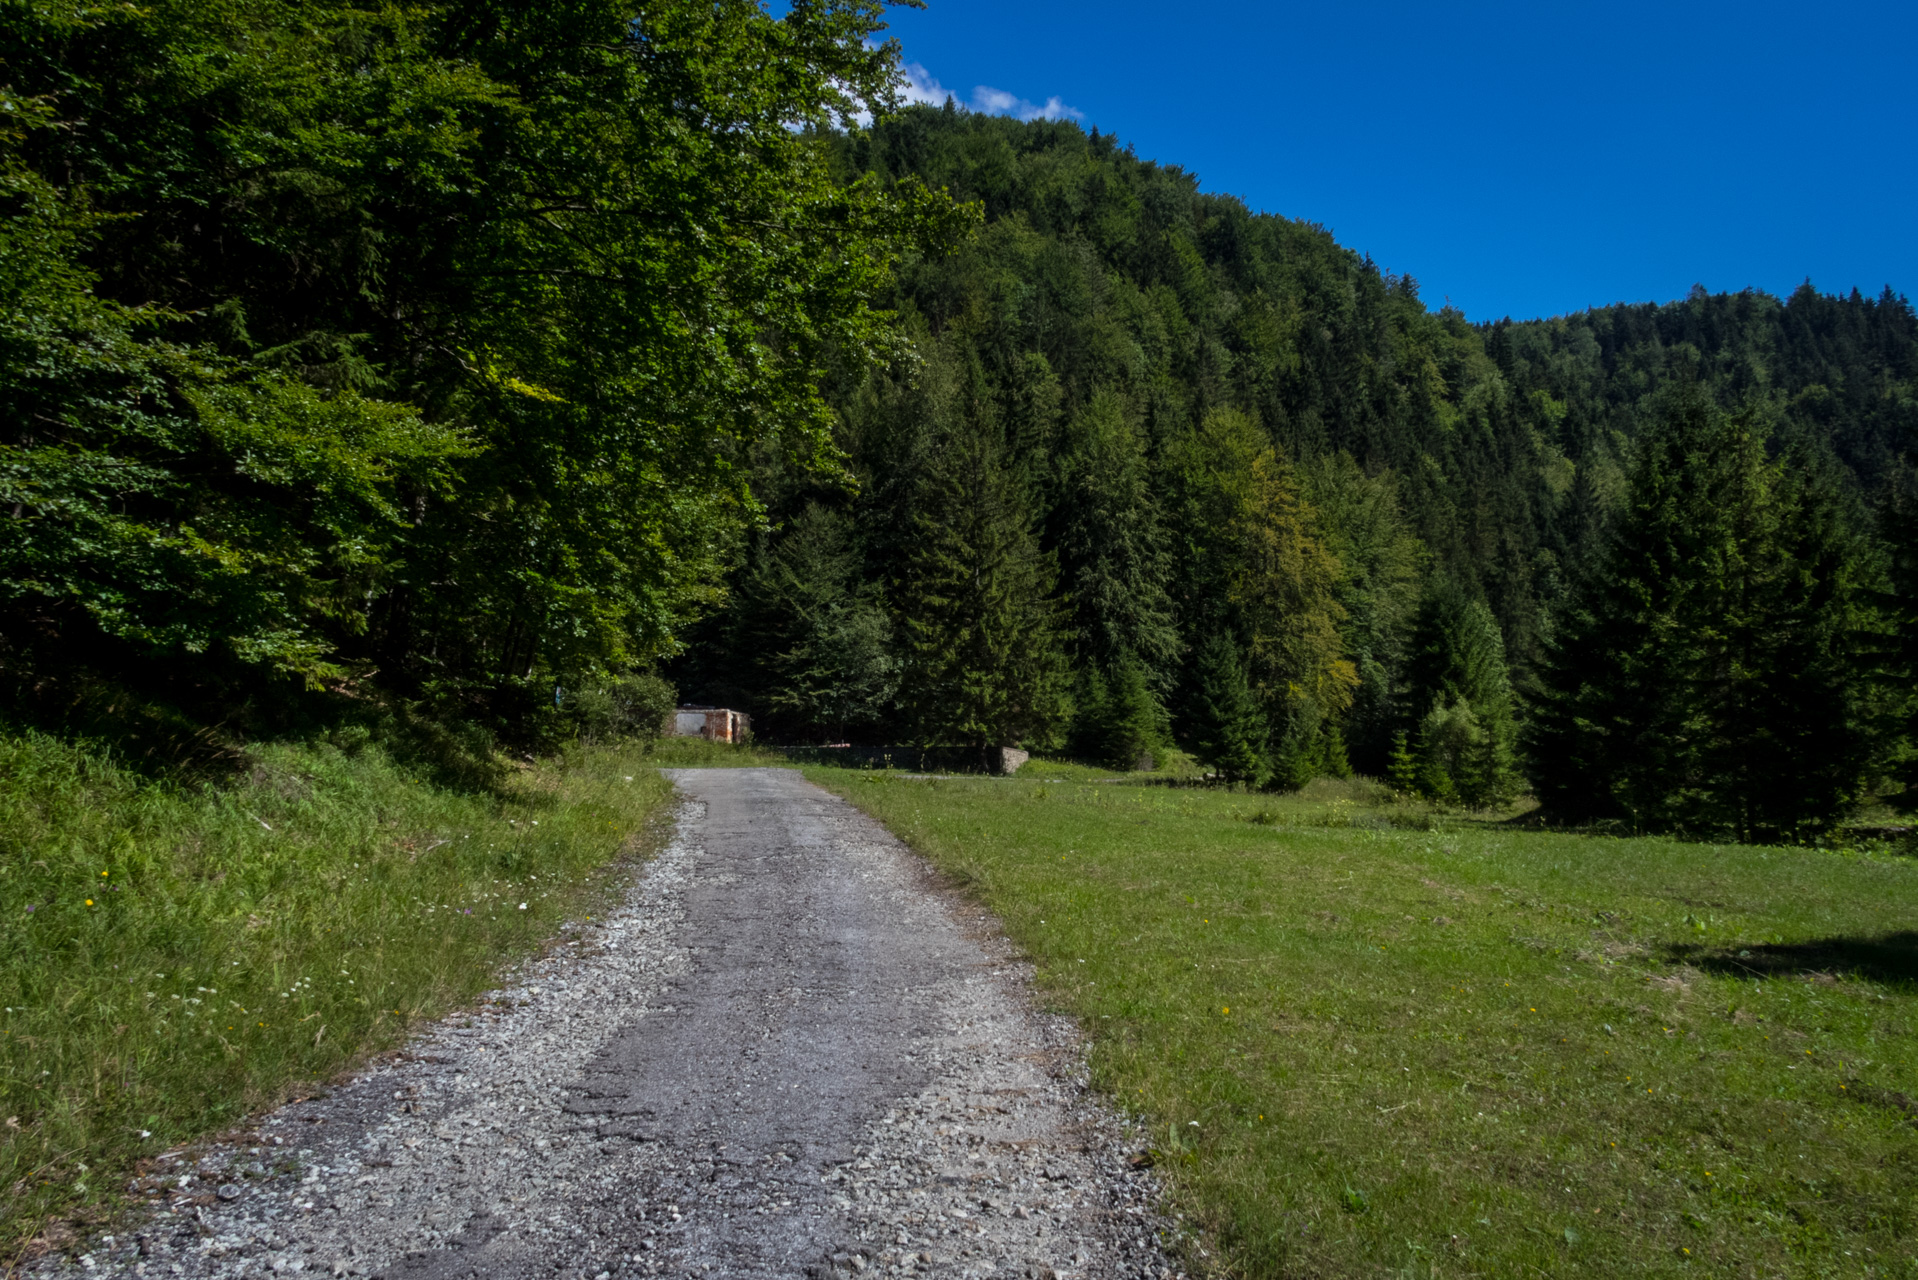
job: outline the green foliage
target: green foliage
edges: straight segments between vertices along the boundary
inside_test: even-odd
[[[983,412],[1000,425],[1008,465],[1030,479],[1042,549],[1058,556],[1074,667],[1108,681],[1122,651],[1149,667],[1178,741],[1190,743],[1202,718],[1197,652],[1221,631],[1241,636],[1270,734],[1260,751],[1282,787],[1350,767],[1387,772],[1398,730],[1412,738],[1440,700],[1428,690],[1410,703],[1413,613],[1440,580],[1485,606],[1502,651],[1508,689],[1500,698],[1442,699],[1448,747],[1430,784],[1466,803],[1494,802],[1525,785],[1509,759],[1519,691],[1536,685],[1542,648],[1625,497],[1638,442],[1674,384],[1691,384],[1720,408],[1764,404],[1770,448],[1808,440],[1844,462],[1837,487],[1870,494],[1918,418],[1918,325],[1904,298],[1698,294],[1668,306],[1609,308],[1537,323],[1474,325],[1452,309],[1427,310],[1411,278],[1387,275],[1310,224],[1253,214],[1236,200],[1202,194],[1189,173],[1140,160],[1112,138],[1072,125],[912,107],[833,144],[842,178],[918,179],[984,211],[984,228],[951,252],[906,262],[891,299],[917,346],[917,360],[839,376],[827,392],[843,416],[839,439],[859,492],[843,501],[870,580],[894,599],[907,577],[924,478],[954,420]],[[790,468],[761,460],[755,493],[784,520],[819,495]],[[701,657],[702,679],[721,697],[746,655]],[[905,732],[901,719],[870,733]]]
[[[0,187],[12,216],[0,228],[0,399],[10,407],[0,433],[0,615],[10,617],[6,638],[53,662],[76,628],[114,638],[149,656],[203,655],[290,675],[311,684],[341,674],[331,637],[367,629],[366,601],[390,583],[394,557],[409,523],[398,502],[403,489],[426,494],[444,485],[448,466],[466,450],[456,430],[426,424],[411,407],[366,398],[350,389],[328,395],[274,370],[249,368],[159,337],[157,329],[184,318],[165,310],[145,312],[96,296],[94,274],[79,264],[109,223],[78,192],[58,190],[29,166],[26,157],[50,126],[47,103],[11,101],[0,141]]]
[[[1891,776],[1904,788],[1890,797],[1901,813],[1918,812],[1918,483],[1918,476],[1907,469],[1897,476],[1879,520],[1881,541],[1886,550],[1886,588],[1881,600],[1882,610],[1892,629],[1881,654],[1887,730],[1902,740],[1902,757],[1892,765]]]
[[[1057,498],[1052,517],[1079,661],[1118,674],[1141,662],[1160,688],[1168,687],[1177,668],[1181,648],[1166,588],[1170,568],[1155,495],[1151,488],[1143,437],[1118,394],[1098,392],[1067,429],[1065,450],[1058,465]]]
[[[892,623],[879,602],[873,584],[864,579],[845,516],[813,502],[800,513],[780,538],[765,545],[739,583],[732,642],[749,659],[748,678],[756,706],[764,707],[762,731],[777,740],[821,739],[839,742],[882,721],[893,705],[899,678]]]
[[[7,86],[0,390],[10,409],[0,433],[0,581],[8,643],[31,664],[168,659],[196,689],[234,668],[224,710],[257,695],[260,667],[314,682],[378,673],[383,688],[510,731],[544,704],[538,691],[643,667],[673,647],[678,626],[716,599],[717,579],[754,508],[737,463],[756,444],[835,471],[822,379],[897,351],[895,331],[875,302],[901,252],[935,247],[968,217],[914,183],[836,181],[823,131],[893,101],[896,48],[873,44],[881,9],[862,0],[799,5],[777,20],[756,3],[532,6],[498,3],[391,8],[165,1],[145,7],[12,6],[0,37]]]
[[[593,681],[569,694],[562,692],[560,702],[578,739],[589,744],[632,740],[650,747],[661,735],[667,718],[679,702],[673,686],[653,673],[632,673],[624,676]]]
[[[1519,781],[1514,762],[1516,735],[1513,700],[1501,636],[1487,606],[1468,597],[1455,583],[1440,581],[1422,606],[1413,626],[1403,699],[1410,724],[1411,790],[1436,800],[1479,808],[1501,807],[1518,794]]]
[[[1387,778],[1395,790],[1402,795],[1414,795],[1420,790],[1419,763],[1411,748],[1411,735],[1408,730],[1400,729],[1394,733],[1391,753],[1388,758]]]
[[[1201,645],[1196,662],[1196,693],[1189,732],[1195,756],[1227,784],[1261,785],[1270,774],[1266,748],[1270,732],[1251,685],[1241,651],[1229,633],[1217,632]]]
[[[1307,741],[1316,739],[1325,720],[1340,717],[1349,706],[1358,676],[1344,653],[1338,628],[1347,616],[1334,595],[1341,568],[1328,549],[1289,462],[1242,412],[1219,410],[1207,415],[1199,429],[1175,440],[1167,452],[1180,494],[1179,519],[1186,581],[1207,587],[1214,613],[1243,627],[1249,674],[1267,719],[1278,733]]]
[[[1404,670],[1409,633],[1428,556],[1424,544],[1412,531],[1401,506],[1399,482],[1390,471],[1369,476],[1347,452],[1324,455],[1302,468],[1306,497],[1317,512],[1328,551],[1338,560],[1340,571],[1335,597],[1346,613],[1340,634],[1358,680],[1345,724],[1355,764],[1365,773],[1383,774],[1399,715],[1393,686]]]
[[[1831,827],[1861,795],[1881,746],[1863,665],[1869,649],[1871,566],[1840,495],[1815,455],[1770,461],[1753,415],[1729,416],[1691,394],[1674,396],[1660,429],[1642,439],[1628,499],[1604,556],[1586,579],[1561,624],[1529,736],[1540,798],[1565,818],[1627,820],[1642,828],[1733,832],[1740,838],[1805,839]]]
[[[1054,564],[1037,542],[1026,479],[1009,464],[999,425],[980,408],[940,439],[916,504],[916,543],[894,602],[903,622],[906,662],[902,693],[919,741],[928,744],[953,743],[986,748],[1046,740],[1064,719],[1068,679],[1060,640]]]
[[[1075,697],[1068,746],[1076,757],[1119,770],[1134,770],[1163,750],[1168,736],[1165,713],[1153,691],[1151,681],[1143,664],[1126,654],[1113,669],[1109,678],[1093,665],[1082,669]]]

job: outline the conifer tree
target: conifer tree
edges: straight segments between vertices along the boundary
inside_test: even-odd
[[[1878,647],[1880,622],[1870,602],[1878,568],[1860,531],[1862,521],[1828,461],[1800,442],[1786,449],[1779,465],[1767,468],[1770,511],[1763,542],[1748,555],[1750,603],[1736,615],[1744,625],[1728,629],[1726,678],[1715,692],[1717,723],[1703,767],[1713,782],[1710,810],[1717,826],[1747,839],[1799,840],[1816,834],[1840,819],[1859,800],[1886,747],[1885,729],[1867,672]]]
[[[922,480],[914,517],[915,539],[896,601],[906,639],[907,668],[904,699],[917,738],[927,744],[973,745],[985,764],[988,750],[1052,734],[1064,717],[1067,680],[1054,587],[1057,572],[1035,539],[1029,485],[1009,464],[989,400],[973,394],[960,420],[947,431]]]
[[[1112,712],[1110,687],[1103,674],[1096,666],[1086,665],[1079,669],[1074,687],[1072,715],[1066,746],[1073,756],[1081,760],[1096,761],[1104,758],[1105,742],[1111,726]]]
[[[1408,795],[1419,792],[1418,763],[1411,749],[1409,730],[1402,729],[1395,732],[1386,772],[1387,779],[1398,792]]]
[[[1338,630],[1346,615],[1336,596],[1341,567],[1320,533],[1316,516],[1286,455],[1243,412],[1216,409],[1193,431],[1172,442],[1168,461],[1178,501],[1177,522],[1183,593],[1190,599],[1210,601],[1210,613],[1194,617],[1189,624],[1200,635],[1227,627],[1244,633],[1246,669],[1274,740],[1266,747],[1280,785],[1297,785],[1325,765],[1326,726],[1349,708],[1358,678]]]
[[[899,675],[891,625],[873,585],[863,580],[847,517],[814,503],[802,510],[782,536],[764,548],[740,583],[734,614],[733,650],[744,657],[761,734],[773,738],[842,740],[882,723],[896,693]]]
[[[1892,767],[1891,774],[1905,789],[1892,798],[1900,812],[1918,812],[1918,739],[1918,474],[1908,469],[1899,475],[1880,518],[1880,531],[1887,554],[1886,590],[1883,607],[1889,632],[1882,645],[1886,726],[1895,728],[1906,744],[1904,756]]]
[[[1157,687],[1168,685],[1180,650],[1166,587],[1169,565],[1157,500],[1150,486],[1143,437],[1118,394],[1102,390],[1071,422],[1057,474],[1058,499],[1053,517],[1062,572],[1070,603],[1074,648],[1077,658],[1115,676],[1129,663],[1141,663]]]
[[[1702,826],[1700,804],[1706,783],[1700,747],[1713,728],[1704,681],[1730,618],[1728,594],[1756,537],[1765,490],[1762,449],[1749,430],[1724,418],[1697,396],[1674,399],[1657,428],[1641,439],[1625,505],[1612,519],[1604,552],[1582,577],[1546,651],[1541,691],[1527,729],[1535,786],[1548,811],[1567,820],[1623,819],[1642,829]]]
[[[1228,784],[1262,785],[1269,772],[1265,747],[1270,733],[1249,680],[1242,652],[1228,632],[1218,631],[1200,646],[1196,664],[1197,696],[1194,701],[1189,725],[1194,754]]]
[[[1508,801],[1519,789],[1513,761],[1516,735],[1512,695],[1501,634],[1489,608],[1449,580],[1440,581],[1429,594],[1416,619],[1406,671],[1405,703],[1408,716],[1417,790],[1431,798],[1483,808]]]
[[[1344,721],[1342,740],[1350,742],[1352,764],[1365,773],[1385,772],[1402,717],[1395,687],[1403,667],[1410,630],[1420,602],[1420,580],[1429,552],[1413,532],[1401,506],[1399,481],[1393,473],[1368,474],[1348,452],[1321,455],[1302,468],[1307,496],[1319,515],[1327,546],[1340,563],[1336,598],[1348,615],[1340,628],[1346,653],[1353,662],[1357,679],[1352,705]]]
[[[1728,417],[1693,391],[1672,397],[1656,430],[1642,438],[1625,508],[1613,520],[1605,556],[1581,581],[1551,646],[1528,738],[1538,792],[1550,811],[1570,820],[1623,819],[1641,828],[1731,833],[1741,839],[1803,839],[1837,822],[1860,794],[1880,742],[1860,677],[1868,628],[1864,592],[1869,568],[1838,493],[1815,458],[1800,452],[1789,467],[1768,459],[1755,414]]]
[[[1168,735],[1165,715],[1143,665],[1129,656],[1123,656],[1109,678],[1093,665],[1082,669],[1076,701],[1070,746],[1076,756],[1117,769],[1131,770],[1160,750]]]
[[[1355,667],[1344,655],[1339,626],[1346,614],[1334,595],[1340,567],[1317,530],[1315,511],[1305,502],[1289,462],[1277,449],[1265,449],[1251,459],[1234,532],[1240,554],[1230,595],[1248,625],[1248,662],[1268,706],[1268,718],[1310,732],[1347,711],[1357,682]]]

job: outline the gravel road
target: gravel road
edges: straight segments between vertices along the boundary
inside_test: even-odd
[[[236,1140],[182,1157],[158,1184],[153,1212],[76,1260],[47,1260],[42,1273],[230,1277],[300,1272],[437,1280],[532,1277],[925,1275],[962,1277],[1174,1276],[1151,1180],[1124,1159],[1139,1144],[1086,1093],[1071,1025],[1033,1011],[1022,968],[988,917],[937,886],[925,865],[869,818],[786,769],[672,770],[682,803],[674,842],[638,876],[622,910],[515,974],[513,983],[332,1092],[266,1116]]]

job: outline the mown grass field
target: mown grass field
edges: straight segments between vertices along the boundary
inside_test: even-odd
[[[350,753],[324,745],[265,745],[254,750],[250,773],[232,785],[203,789],[157,783],[116,767],[108,757],[41,736],[0,737],[0,1210],[0,1262],[107,1219],[140,1161],[239,1121],[247,1113],[316,1087],[360,1058],[400,1043],[411,1024],[454,1010],[488,987],[502,966],[537,950],[564,921],[590,914],[625,886],[608,868],[649,852],[669,789],[656,765],[758,763],[760,757],[701,742],[579,749],[537,768],[506,770],[494,786],[452,790],[372,747]]]
[[[808,775],[868,811],[986,901],[1038,965],[1045,990],[1087,1027],[1096,1082],[1150,1123],[1158,1167],[1222,1273],[1249,1276],[1918,1276],[1918,861],[1889,855],[1604,838],[1432,816],[1362,785],[1321,784],[1288,799],[1110,782],[1035,761],[1013,780],[918,780],[817,768]]]

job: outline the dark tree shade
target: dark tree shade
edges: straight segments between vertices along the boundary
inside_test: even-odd
[[[907,644],[902,699],[920,742],[975,745],[981,751],[1052,734],[1064,716],[1067,678],[1054,590],[1056,569],[1038,544],[1026,482],[1008,465],[998,424],[977,400],[939,444],[916,505],[915,544],[894,602]]]
[[[1741,838],[1805,838],[1836,822],[1860,795],[1879,747],[1864,682],[1866,565],[1850,517],[1815,458],[1799,457],[1790,468],[1768,460],[1753,416],[1726,416],[1694,392],[1674,394],[1659,428],[1642,439],[1626,505],[1616,516],[1606,552],[1582,581],[1551,648],[1528,737],[1535,786],[1550,811],[1573,820],[1622,819],[1644,829],[1731,833]]]
[[[759,711],[756,732],[777,741],[843,740],[868,733],[891,713],[899,677],[891,620],[879,602],[876,586],[866,579],[844,515],[813,502],[779,536],[767,542],[739,582],[732,641],[736,651],[747,656],[748,696]]]
[[[1266,750],[1270,732],[1249,678],[1243,652],[1229,634],[1218,631],[1200,646],[1196,664],[1197,694],[1189,727],[1195,755],[1225,782],[1260,785],[1270,773]]]

